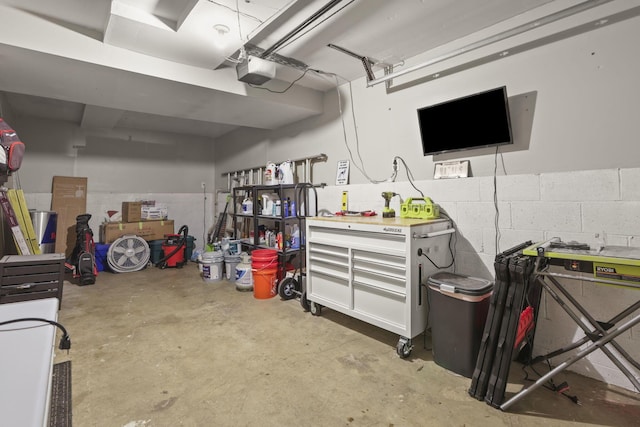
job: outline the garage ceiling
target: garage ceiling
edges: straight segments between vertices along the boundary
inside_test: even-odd
[[[240,127],[273,129],[322,113],[322,93],[336,86],[336,77],[304,70],[308,68],[336,74],[340,83],[364,77],[366,71],[358,59],[327,46],[333,44],[372,59],[376,75],[382,75],[381,64],[398,64],[407,59],[552,2],[562,6],[580,3],[557,0],[348,0],[331,2],[327,0],[67,0],[0,0],[3,27],[0,33],[0,90],[13,114],[75,122],[84,129],[156,131],[205,136],[215,138]],[[258,56],[323,8],[329,10],[281,46],[268,58],[276,63],[276,77],[257,88],[237,80],[235,63],[243,51]]]

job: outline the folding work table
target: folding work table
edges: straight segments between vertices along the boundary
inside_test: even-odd
[[[579,280],[597,285],[612,285],[612,289],[621,288],[640,290],[640,248],[609,246],[595,249],[575,242],[563,243],[558,237],[548,241],[532,245],[523,250],[523,255],[535,257],[535,263],[533,276],[538,278],[546,293],[559,304],[585,333],[583,338],[546,355],[537,357],[533,362],[543,360],[560,355],[590,342],[590,344],[580,350],[526,388],[517,393],[501,405],[500,409],[505,410],[543,384],[552,377],[588,355],[597,349],[601,349],[604,353],[632,383],[636,389],[640,392],[640,383],[634,373],[623,364],[622,358],[640,372],[640,364],[629,355],[614,339],[640,322],[640,298],[606,322],[596,320],[565,288],[557,279],[566,279]],[[552,265],[563,266],[566,272],[549,271]]]

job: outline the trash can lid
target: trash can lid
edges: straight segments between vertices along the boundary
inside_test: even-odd
[[[446,272],[440,272],[433,275],[428,278],[428,284],[433,287],[447,292],[459,293],[469,295],[481,295],[485,294],[493,289],[493,282],[486,279],[463,275]]]

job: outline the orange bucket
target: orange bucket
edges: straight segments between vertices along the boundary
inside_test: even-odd
[[[253,287],[253,291],[255,299],[268,299],[274,297],[277,293],[278,252],[276,250],[264,249],[258,249],[251,252],[252,264],[252,273],[254,282]]]

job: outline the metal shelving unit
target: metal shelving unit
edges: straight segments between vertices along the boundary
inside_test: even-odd
[[[317,194],[314,185],[307,183],[299,184],[263,185],[255,185],[235,187],[232,191],[233,201],[233,221],[234,239],[242,241],[242,246],[250,251],[257,249],[273,249],[278,251],[278,276],[280,280],[278,287],[278,293],[282,299],[291,299],[302,294],[302,282],[305,270],[306,256],[305,221],[308,216],[317,216]],[[264,194],[275,194],[281,201],[288,199],[295,204],[295,212],[285,212],[283,203],[281,203],[279,212],[268,213],[263,211]],[[252,206],[249,212],[244,212],[237,207],[248,197],[252,199]],[[290,238],[294,225],[298,230],[298,244],[292,247]],[[293,277],[287,277],[287,271],[293,270]],[[282,236],[278,240],[278,232]]]

